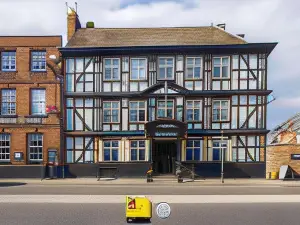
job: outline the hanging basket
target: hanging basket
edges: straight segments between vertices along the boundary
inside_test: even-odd
[[[56,106],[53,106],[49,105],[47,106],[46,107],[46,113],[49,114],[54,113],[58,113],[58,110]]]

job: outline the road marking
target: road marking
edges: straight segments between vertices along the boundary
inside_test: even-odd
[[[300,186],[275,185],[222,185],[174,185],[170,185],[156,184],[155,186],[153,185],[135,185],[134,188],[144,188],[151,189],[170,188],[170,187],[179,189],[190,188],[243,188],[272,188],[293,187],[299,187],[300,189]],[[1,187],[0,190],[6,188],[13,188],[17,189],[20,188],[45,187],[49,188],[58,187],[75,188],[79,187],[98,188],[111,188],[128,187],[132,187],[132,185],[112,184],[101,184],[95,185],[87,184],[89,185],[81,184],[68,185],[62,184],[28,184],[30,185],[17,186],[5,187]]]
[[[148,198],[154,203],[165,202],[173,204],[178,203],[242,203],[300,203],[300,195],[149,195]],[[92,204],[99,203],[97,204],[112,203],[125,203],[126,200],[125,195],[0,195],[0,203],[75,203]]]

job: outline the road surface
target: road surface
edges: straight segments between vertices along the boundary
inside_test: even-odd
[[[300,187],[292,186],[287,187],[277,186],[205,186],[198,186],[174,185],[165,186],[163,185],[139,185],[85,185],[40,185],[9,183],[11,184],[4,184],[0,185],[0,195],[133,195],[175,195],[300,195]]]
[[[300,203],[287,203],[267,204],[263,203],[257,204],[249,204],[251,203],[241,204],[236,203],[234,204],[170,204],[172,210],[170,218],[163,220],[159,219],[154,214],[151,224],[174,225],[227,225],[255,225],[262,224],[266,225],[299,224],[299,214]],[[3,225],[59,225],[81,225],[85,224],[94,225],[121,225],[126,224],[124,216],[124,204],[65,204],[45,203],[41,204],[9,203],[0,203],[0,224]]]

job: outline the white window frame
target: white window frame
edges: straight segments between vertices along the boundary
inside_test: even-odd
[[[16,97],[16,89],[2,89],[1,92],[1,115],[16,115],[16,104],[17,106]],[[5,103],[7,104],[7,109],[8,113],[4,113],[3,110],[3,105]],[[3,100],[4,95],[6,98],[7,100],[4,102]],[[7,93],[5,96],[4,94],[4,92],[8,92]],[[14,98],[14,101],[11,100]],[[14,93],[14,95],[11,94]],[[15,105],[14,106],[14,107],[11,106]]]
[[[28,134],[28,158],[30,162],[36,162],[43,161],[43,134],[39,133],[32,133]],[[41,136],[42,145],[41,146],[39,145],[30,145],[32,139],[30,137],[33,135],[35,135],[35,139],[39,140],[38,137],[39,136]],[[38,151],[39,148],[41,148],[41,152],[42,158],[34,159],[31,158],[31,155],[36,154],[41,155],[40,154]],[[35,148],[37,148],[37,153],[35,153],[35,151],[32,152],[32,150]],[[38,144],[38,141],[37,142]]]
[[[170,107],[165,108],[167,107],[164,106],[163,108],[159,107],[159,102],[164,102],[165,104],[165,100],[157,100],[157,112],[156,112],[157,114],[157,118],[168,118],[167,115],[167,110],[170,109],[171,109]],[[175,100],[171,99],[172,100],[168,99],[167,102],[172,101],[172,115],[172,119],[174,119],[175,114],[174,109],[174,101]],[[165,117],[159,117],[158,114],[159,115],[158,113],[159,109],[163,109],[165,112]]]
[[[147,101],[129,101],[129,122],[132,123],[137,123],[146,122],[147,120],[147,112],[146,107],[147,109]],[[133,121],[131,120],[130,111],[132,110],[136,110],[137,112],[137,121]],[[140,121],[139,118],[139,112],[140,110],[144,110],[145,119],[144,121]],[[130,102],[131,103],[138,103],[138,107],[136,109],[132,109],[131,106]],[[140,108],[139,104],[140,102],[144,102],[144,106],[145,106],[144,108]]]
[[[203,75],[202,74],[203,62],[203,58],[199,56],[199,57],[194,56],[194,57],[192,56],[188,56],[190,57],[186,57],[186,63],[185,76],[185,80],[198,80],[202,79]],[[196,67],[200,67],[200,76],[199,78],[195,78],[195,71],[194,71]],[[191,69],[189,68],[193,69],[193,77],[191,78],[188,77],[188,69]],[[193,59],[193,64],[191,68],[191,63],[189,66],[188,61],[188,59]],[[196,65],[196,59],[200,59],[200,66]]]
[[[222,148],[223,150],[224,160],[225,162],[227,152],[228,150],[228,143],[227,139],[226,141],[217,140],[213,140],[212,143],[212,161],[221,161],[222,159]],[[220,160],[213,160],[213,153],[214,149],[219,149],[219,156]],[[218,147],[214,147],[214,143],[218,143],[219,144]],[[227,146],[222,146],[225,144]]]
[[[227,100],[223,99],[225,100],[220,99],[221,100],[213,100],[212,103],[212,121],[215,122],[224,122],[224,121],[226,122],[230,120],[230,100]],[[219,116],[218,120],[214,120],[214,115],[213,117],[214,111],[214,104],[215,102],[219,102],[220,104],[220,108],[217,110],[220,110]],[[228,103],[227,114],[227,118],[226,120],[222,120],[222,110],[226,110],[222,108],[222,102],[223,102],[226,101]]]
[[[103,81],[120,81],[121,71],[121,62],[120,58],[104,58],[103,61]],[[107,61],[105,60],[110,60],[112,64],[109,65],[109,67],[111,70],[110,79],[107,79],[105,75],[106,75],[106,68],[108,67],[105,62]],[[113,69],[114,69],[117,68],[118,70],[118,79],[113,79]],[[113,60],[118,60],[118,66],[117,66],[113,64]]]
[[[103,140],[103,161],[108,162],[119,162],[120,160],[120,141],[118,140]],[[117,150],[118,152],[118,160],[112,160],[112,150]],[[110,153],[110,160],[105,160],[105,150],[106,150],[109,149]],[[112,142],[118,142],[118,147],[114,147],[112,146]],[[105,142],[110,142],[110,147],[105,147]]]
[[[202,120],[202,100],[186,100],[186,121],[191,122],[201,122]],[[195,104],[195,102],[199,102],[199,106],[200,105],[198,109],[200,110],[200,120],[195,120],[195,115],[194,110],[196,109]],[[188,109],[192,109],[193,111],[193,120],[188,120],[187,117],[187,111]],[[188,102],[192,102],[193,105],[192,108],[188,107]]]
[[[9,144],[8,146],[5,146],[5,144],[0,144],[0,158],[1,156],[0,161],[2,162],[6,162],[10,161],[10,157],[11,143],[11,137],[10,139],[11,135],[8,133],[1,133],[0,136],[0,143],[3,142],[7,142],[8,140]],[[7,156],[8,154],[8,159],[6,159],[6,156],[3,160],[2,156],[3,155]],[[8,149],[8,153],[7,154],[6,149]]]
[[[212,73],[212,77],[215,79],[230,79],[230,57],[228,56],[214,56],[212,60],[212,66],[213,70]],[[220,64],[215,67],[220,67],[220,77],[215,77],[214,74],[214,67],[215,69],[214,59],[216,59],[219,58],[220,60]],[[227,64],[228,70],[227,68],[228,77],[223,77],[223,72],[222,68],[226,65],[223,65],[223,59],[226,58],[228,59],[228,66]]]
[[[16,55],[16,51],[3,51],[1,54],[1,70],[5,72],[8,71],[16,71]],[[4,65],[10,67],[7,69],[2,67],[4,66]],[[3,62],[8,61],[8,64],[7,64]],[[6,53],[8,53],[8,55],[3,55]],[[13,65],[12,61],[14,61],[15,62]],[[14,53],[15,54],[10,54],[10,53]],[[13,70],[12,67],[12,66],[14,66]],[[8,59],[3,59],[6,58]]]
[[[36,72],[43,72],[47,70],[46,59],[47,55],[46,51],[31,51],[31,71]],[[34,68],[33,64],[34,64],[35,61],[37,64],[38,62],[39,68]],[[34,58],[34,53],[39,53],[39,54],[35,57]],[[44,58],[45,57],[43,61],[43,55],[41,54],[40,53],[44,53],[45,54]],[[39,66],[44,65],[45,68],[44,69]]]
[[[135,81],[146,81],[147,79],[148,74],[147,73],[147,67],[148,61],[147,63],[147,58],[146,58],[140,57],[142,58],[131,58],[130,61],[130,80]],[[145,67],[140,66],[139,62],[138,65],[138,67],[136,68],[138,71],[138,77],[137,79],[133,79],[132,76],[133,65],[132,61],[134,60],[138,60],[138,62],[141,60],[145,60]],[[140,78],[140,69],[144,69],[145,71],[145,78],[143,79]]]
[[[158,57],[158,73],[157,80],[174,80],[175,72],[175,58],[173,57],[168,56],[164,57]],[[172,71],[172,78],[168,78],[167,75],[167,68],[168,68],[170,67],[166,64],[162,65],[160,65],[160,60],[162,59],[171,59],[173,60]],[[160,74],[160,70],[162,67],[165,71],[165,76],[162,78]]]
[[[106,124],[119,124],[120,122],[120,101],[103,101],[103,123]],[[112,104],[114,103],[118,103],[118,122],[112,122],[112,110],[114,110],[117,108],[112,108]],[[104,110],[110,110],[110,122],[105,122],[104,119]],[[110,103],[110,107],[109,109],[104,107],[105,103]]]
[[[31,89],[31,115],[45,115],[46,113],[46,89]],[[41,109],[41,112],[34,113],[34,111],[33,113],[34,104],[36,104],[39,106],[36,108]],[[38,100],[33,101],[34,97],[34,94],[32,94],[36,91],[39,91],[38,96]],[[45,99],[41,98],[40,91],[43,91],[44,93],[44,98]]]
[[[144,140],[130,140],[129,146],[130,148],[130,156],[129,154],[130,161],[146,161],[146,141]],[[136,149],[137,151],[137,160],[133,160],[131,157],[131,153],[132,149]],[[140,150],[144,150],[145,154],[145,159],[143,160],[140,159],[140,155],[139,152]],[[137,142],[137,147],[131,147],[131,143],[133,142]],[[139,144],[140,142],[144,142],[144,147],[140,147]]]
[[[200,139],[196,140],[198,139],[190,139],[186,140],[186,153],[188,148],[192,149],[193,154],[192,159],[193,160],[188,160],[187,157],[187,153],[185,156],[185,161],[202,161],[202,154],[203,154],[202,150],[203,152],[202,148],[203,148],[202,144],[202,140]],[[200,153],[199,157],[199,160],[195,160],[195,148],[199,148],[200,150],[199,155]],[[193,147],[189,147],[187,146],[188,142],[188,141],[192,141],[193,143]],[[199,141],[200,142],[200,146],[199,147],[195,147],[195,141]]]

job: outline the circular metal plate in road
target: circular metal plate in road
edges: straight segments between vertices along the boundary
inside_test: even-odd
[[[163,203],[159,203],[156,208],[156,213],[159,218],[164,219],[168,218],[169,217],[171,213],[171,209],[168,203],[162,202]]]

